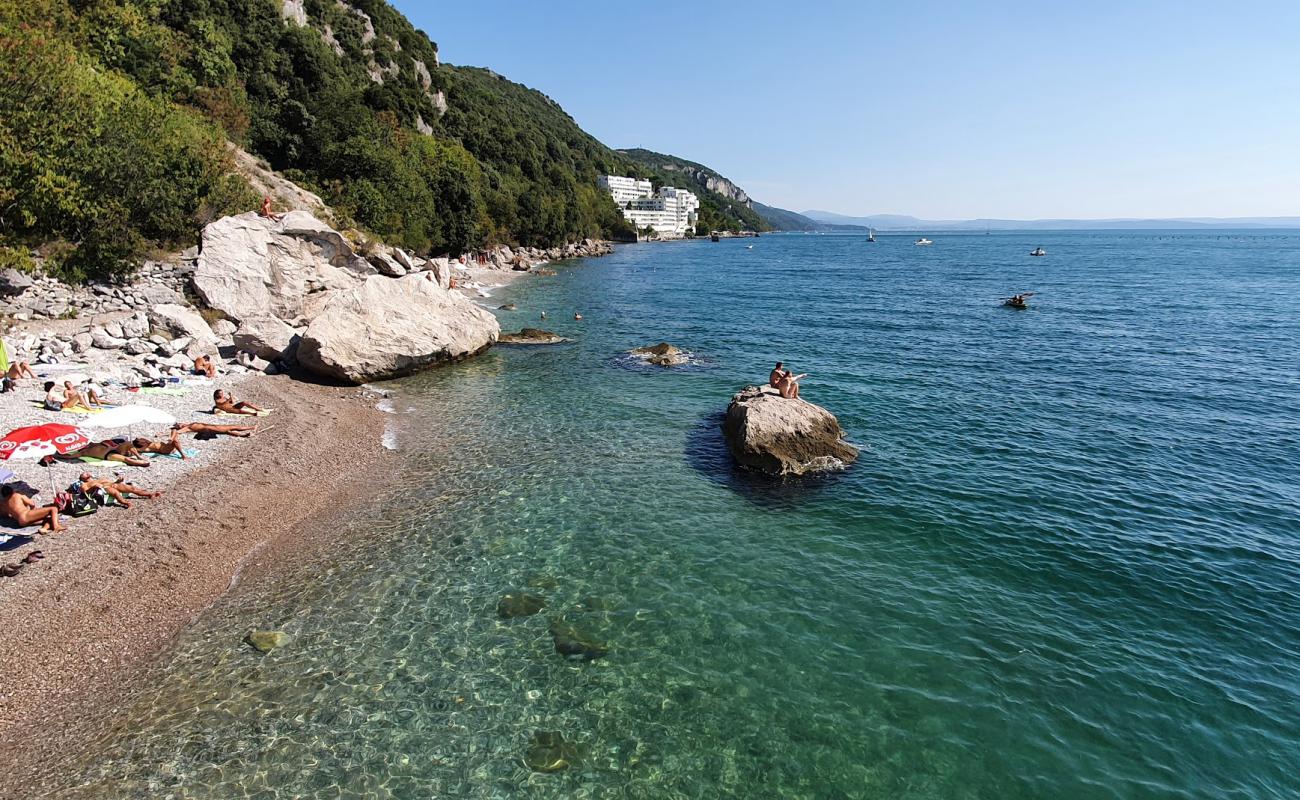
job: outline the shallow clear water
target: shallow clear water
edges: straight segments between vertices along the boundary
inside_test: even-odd
[[[1140,232],[937,236],[933,248],[914,248],[910,237],[798,236],[630,247],[498,294],[521,310],[500,313],[507,328],[544,323],[577,342],[550,348],[506,349],[397,384],[398,441],[410,461],[398,488],[340,527],[332,553],[282,579],[244,584],[202,618],[64,778],[63,795],[139,797],[622,797],[979,798],[1294,797],[1300,786],[1300,234]],[[804,397],[834,410],[863,455],[849,471],[826,478],[778,483],[732,471],[716,427],[731,392],[764,376],[776,358],[805,373]],[[556,731],[577,744],[567,771],[534,773],[523,761],[535,731]],[[555,618],[608,645],[606,658],[576,663],[556,655],[547,623]],[[663,339],[694,351],[697,365],[666,371],[629,362],[621,352]],[[546,598],[543,614],[506,621],[495,613],[500,595],[521,589]],[[294,639],[265,657],[240,642],[251,628],[280,628]],[[999,307],[996,298],[1016,289],[1040,292],[1024,313]]]

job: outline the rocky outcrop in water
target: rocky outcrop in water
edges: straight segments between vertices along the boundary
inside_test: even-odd
[[[485,349],[497,340],[501,328],[492,314],[458,293],[447,291],[421,273],[394,279],[374,274],[358,287],[333,294],[322,312],[312,320],[299,343],[296,356],[300,365],[321,376],[352,383],[402,376],[436,364],[462,359]]]
[[[804,400],[782,398],[773,388],[750,386],[733,396],[723,423],[723,430],[730,451],[738,465],[776,475],[795,475],[842,468],[857,458],[858,450],[843,440],[844,433],[835,416],[825,409]]]
[[[601,658],[608,654],[609,647],[589,633],[563,621],[555,620],[549,626],[556,652],[565,658],[589,661]]]
[[[541,345],[562,343],[568,341],[566,338],[549,331],[533,328],[524,328],[517,332],[500,334],[498,344],[529,345]]]
[[[565,739],[560,731],[537,731],[532,734],[530,744],[524,756],[524,763],[532,770],[542,772],[556,772],[562,770],[579,761],[581,752],[576,744]]]
[[[245,637],[245,642],[260,652],[265,653],[282,646],[287,643],[290,637],[286,633],[279,631],[252,631]]]
[[[628,351],[633,355],[640,357],[648,363],[667,367],[689,363],[689,356],[686,352],[667,342],[663,342],[656,345],[638,348]]]

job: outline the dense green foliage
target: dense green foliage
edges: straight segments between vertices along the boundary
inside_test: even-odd
[[[97,68],[48,28],[19,23],[14,8],[0,7],[0,146],[0,264],[27,267],[26,248],[42,245],[67,277],[106,276],[126,271],[148,243],[173,244],[190,240],[201,219],[253,201],[243,182],[229,175],[223,137],[196,114],[141,92],[129,79]],[[24,7],[25,12],[39,11],[34,4]]]
[[[665,184],[686,189],[696,194],[700,199],[699,222],[696,233],[705,234],[712,230],[737,232],[743,230],[765,231],[773,228],[747,203],[708,188],[709,179],[731,183],[715,171],[703,165],[676,157],[638,148],[616,151],[633,164],[627,174],[651,180],[656,188]]]

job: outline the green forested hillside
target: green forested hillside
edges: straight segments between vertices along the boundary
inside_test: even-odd
[[[194,238],[206,217],[248,207],[252,200],[238,179],[229,176],[222,140],[234,141],[319,193],[340,212],[389,241],[425,253],[456,252],[491,241],[546,245],[588,237],[624,234],[630,230],[612,202],[596,185],[596,175],[625,167],[622,159],[588,135],[550,99],[486,71],[438,65],[435,44],[382,0],[305,0],[296,4],[279,0],[0,0],[0,163],[0,260],[20,262],[27,246],[44,244],[76,274],[99,274],[121,268],[148,243],[171,246]]]
[[[628,174],[652,180],[656,186],[669,185],[687,189],[697,194],[701,204],[699,215],[699,231],[720,230],[751,230],[762,231],[771,230],[771,226],[751,208],[751,202],[741,189],[715,171],[703,165],[680,158],[639,148],[616,151],[634,164]]]

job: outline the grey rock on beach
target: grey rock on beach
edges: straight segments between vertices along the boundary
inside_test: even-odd
[[[782,398],[773,388],[749,386],[733,396],[723,423],[723,431],[731,454],[741,466],[776,475],[797,475],[841,468],[857,459],[858,450],[843,440],[844,432],[835,416],[825,409],[804,400]]]
[[[374,275],[356,288],[335,294],[318,317],[314,318],[301,339],[297,353],[299,364],[318,375],[351,383],[402,376],[435,364],[456,360],[481,352],[497,340],[501,329],[493,314],[460,294],[447,291],[421,273],[395,279]]]

